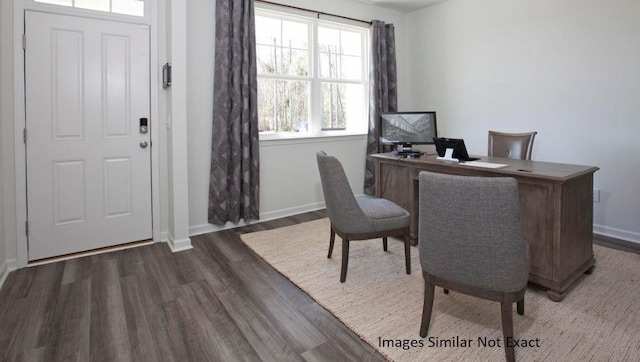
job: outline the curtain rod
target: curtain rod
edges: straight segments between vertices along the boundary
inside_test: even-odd
[[[318,16],[323,15],[354,21],[364,23],[371,25],[371,21],[367,21],[348,17],[334,14],[327,13],[319,11],[304,8],[288,5],[273,2],[264,0],[255,0],[255,2],[265,3],[266,4],[284,7],[308,12],[316,13]]]

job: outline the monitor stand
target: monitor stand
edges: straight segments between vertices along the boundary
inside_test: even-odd
[[[396,151],[400,154],[412,153],[413,152],[412,145],[410,144],[398,144],[396,147]]]
[[[443,157],[437,157],[437,160],[445,161],[458,162],[459,162],[459,159],[455,158],[452,157],[453,153],[453,148],[447,148]]]

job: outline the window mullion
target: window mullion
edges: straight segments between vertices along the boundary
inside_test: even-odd
[[[114,0],[86,1],[79,4],[78,0],[68,0],[69,3],[61,3],[57,0],[31,0],[35,5],[40,4],[47,4],[44,6],[62,6],[70,9],[64,11],[74,12],[81,14],[87,14],[92,12],[102,14],[106,14],[120,16],[126,16],[145,17],[149,12],[148,0],[129,0],[129,2],[121,1],[114,6]]]
[[[314,134],[318,134],[322,131],[321,122],[322,106],[321,85],[319,81],[319,58],[318,35],[318,24],[316,21],[312,21],[312,29],[311,33],[312,39],[310,43],[312,50],[313,58],[312,65],[312,74],[311,95],[310,93],[312,107],[311,111],[312,125],[312,131]]]

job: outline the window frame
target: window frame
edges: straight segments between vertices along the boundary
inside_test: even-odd
[[[146,23],[150,21],[151,16],[150,12],[151,0],[139,0],[143,2],[143,15],[135,15],[116,12],[112,12],[111,7],[109,11],[104,10],[100,10],[78,7],[75,6],[75,0],[72,0],[72,5],[59,4],[37,1],[39,0],[28,0],[35,8],[50,9],[56,13],[67,13],[77,16],[87,16],[105,19],[106,20],[122,21],[129,22],[133,21],[137,22],[141,20]]]
[[[309,26],[308,40],[309,44],[308,55],[308,77],[284,74],[275,74],[257,73],[257,79],[309,81],[308,110],[309,132],[302,132],[260,133],[259,137],[260,141],[296,139],[305,138],[324,138],[359,135],[366,135],[368,131],[369,74],[370,43],[369,27],[362,25],[355,25],[351,22],[345,22],[321,19],[314,12],[312,16],[305,12],[264,5],[256,3],[255,8],[255,16],[262,16],[304,23]],[[320,48],[318,44],[318,27],[350,31],[354,31],[360,34],[361,40],[361,70],[360,79],[347,79],[320,77],[319,70]],[[328,83],[358,85],[362,87],[362,100],[361,111],[362,117],[358,119],[351,117],[346,119],[346,126],[344,130],[322,130],[322,85]]]

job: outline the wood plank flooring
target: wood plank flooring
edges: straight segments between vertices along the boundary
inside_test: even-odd
[[[7,361],[208,361],[384,361],[383,357],[303,292],[245,247],[239,238],[239,234],[290,225],[325,217],[324,210],[209,234],[192,237],[194,249],[174,254],[162,243],[21,269],[10,273],[0,293],[0,360]]]
[[[239,239],[239,234],[285,226],[325,217],[324,210],[229,230],[192,237],[194,249],[174,254],[162,243],[21,269],[10,273],[0,293],[0,361],[207,361],[363,361],[383,361],[383,357],[303,292],[249,250]],[[638,253],[637,245],[595,235],[594,243]]]

